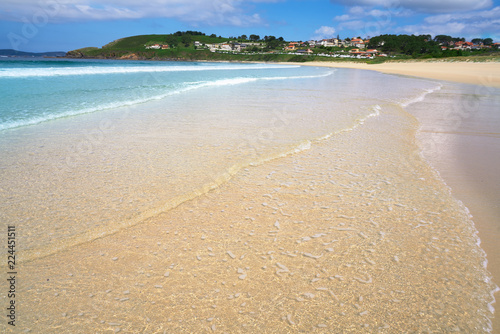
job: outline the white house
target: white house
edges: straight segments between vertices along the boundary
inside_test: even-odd
[[[161,49],[162,46],[159,44],[152,44],[154,45],[146,46],[146,49]]]
[[[320,45],[321,45],[325,47],[333,47],[338,46],[338,40],[336,39],[324,39],[320,41]]]

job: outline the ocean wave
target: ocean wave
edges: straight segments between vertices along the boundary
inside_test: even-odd
[[[0,69],[0,78],[19,78],[42,77],[67,76],[95,75],[114,74],[154,73],[179,72],[206,71],[221,71],[244,70],[277,69],[287,69],[301,67],[297,65],[212,65],[210,66],[96,66],[74,67],[23,68],[16,68]]]
[[[417,103],[423,101],[428,94],[433,93],[440,90],[442,88],[442,84],[439,84],[432,88],[426,89],[422,92],[422,93],[415,97],[406,100],[398,103],[404,108],[405,108],[412,104]]]
[[[170,96],[198,89],[213,87],[231,86],[264,80],[287,80],[294,79],[317,78],[333,74],[334,70],[325,74],[305,76],[271,77],[262,77],[258,78],[252,77],[241,77],[215,80],[213,81],[202,81],[185,83],[180,87],[174,89],[164,93],[146,97],[127,100],[121,100],[114,102],[106,103],[88,108],[62,111],[36,116],[24,119],[7,121],[0,123],[0,131],[10,129],[26,126],[35,125],[40,123],[57,119],[91,113],[106,110],[132,106],[152,101],[164,99]]]

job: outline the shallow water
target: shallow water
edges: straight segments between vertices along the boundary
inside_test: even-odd
[[[224,182],[243,167],[308,148],[311,142],[319,138],[326,138],[336,132],[350,129],[366,117],[377,112],[377,103],[386,100],[405,100],[422,94],[422,89],[432,89],[437,84],[417,81],[408,87],[402,86],[390,91],[382,90],[371,85],[369,75],[361,71],[347,78],[346,72],[306,68],[283,68],[279,77],[274,72],[263,75],[260,69],[252,80],[242,80],[240,74],[229,73],[239,79],[217,79],[204,87],[186,91],[154,101],[47,122],[36,125],[3,131],[0,140],[2,155],[2,217],[4,221],[21,221],[26,231],[20,247],[25,250],[22,259],[33,259],[63,248],[109,234],[165,211]]]
[[[99,331],[119,329],[126,332],[197,332],[217,330],[235,332],[299,330],[306,331],[339,330],[356,332],[365,328],[387,332],[416,331],[488,331],[492,287],[473,223],[463,205],[451,196],[449,189],[422,158],[414,136],[420,123],[402,107],[423,101],[443,86],[439,83],[380,74],[371,71],[286,68],[248,80],[241,80],[242,72],[222,84],[212,84],[136,105],[75,116],[0,132],[0,147],[2,159],[2,221],[15,223],[19,231],[19,253],[26,282],[20,291],[22,327],[47,332],[62,328],[68,333],[85,329]],[[42,300],[44,307],[25,308]]]
[[[478,229],[482,247],[488,255],[488,268],[496,282],[500,276],[500,260],[497,256],[500,252],[498,241],[500,237],[500,227],[498,220],[500,209],[498,202],[500,195],[500,184],[490,181],[498,178],[498,167],[500,163],[500,113],[498,112],[500,103],[500,90],[489,87],[446,83],[441,89],[430,95],[423,102],[409,106],[408,111],[417,117],[421,124],[421,128],[418,137],[425,158],[439,171],[440,175],[451,188],[454,196],[464,202],[470,212],[475,225]],[[493,320],[493,328],[497,331],[500,327],[500,320],[498,316]]]

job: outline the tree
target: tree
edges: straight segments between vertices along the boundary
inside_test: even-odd
[[[483,40],[484,45],[492,45],[493,43],[493,39],[491,38],[487,38]]]
[[[427,40],[429,36],[425,35],[416,36],[412,35],[380,35],[382,36],[377,36],[370,39],[369,48],[377,48],[386,53],[401,54],[410,55],[414,57],[417,57],[424,54],[434,53],[440,51],[437,42]]]
[[[251,35],[250,36],[250,40],[255,41],[255,42],[259,40],[260,40],[260,36],[258,35],[253,34]]]
[[[485,41],[481,38],[475,38],[471,40],[472,43],[476,45],[483,44],[484,42]]]
[[[191,42],[192,38],[191,40],[191,35],[182,35],[181,37],[181,41],[184,45],[186,47],[190,46]]]
[[[165,40],[166,43],[171,47],[176,47],[178,44],[178,40],[175,36],[171,35],[168,35]]]
[[[247,40],[248,39],[247,35],[242,35],[241,34],[240,39],[244,40]]]
[[[430,35],[421,35],[418,37],[421,37],[425,39],[427,41],[432,41],[432,36]]]
[[[201,32],[197,31],[187,31],[181,32],[183,31],[178,31],[172,35],[179,36],[189,35],[196,36],[205,36],[205,34]]]
[[[277,40],[275,36],[268,36],[266,42],[266,47],[269,49],[278,49],[282,47],[283,42],[278,39]]]
[[[448,44],[453,41],[453,38],[451,36],[443,35],[438,35],[434,37],[434,41],[441,44]]]

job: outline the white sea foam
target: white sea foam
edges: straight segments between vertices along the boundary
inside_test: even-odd
[[[256,78],[248,77],[241,77],[208,81],[188,82],[181,87],[164,93],[144,98],[125,100],[102,104],[88,108],[63,111],[36,116],[20,120],[7,121],[0,124],[0,131],[19,127],[33,125],[61,118],[91,113],[99,111],[131,106],[151,101],[164,99],[170,96],[198,89],[213,87],[230,86],[254,82],[261,80],[286,80],[323,77],[333,74],[333,71],[323,74],[312,76],[300,76],[278,77],[260,77]]]
[[[0,69],[0,78],[18,78],[41,77],[66,76],[96,75],[111,74],[155,73],[176,72],[207,71],[223,71],[273,69],[297,68],[297,65],[223,65],[201,66],[160,66],[96,66],[74,67],[61,67],[39,68],[16,68]]]
[[[426,89],[420,94],[418,96],[411,98],[399,103],[403,108],[405,108],[412,104],[417,103],[423,101],[428,94],[438,91],[443,87],[442,84],[438,84],[438,85],[432,88]]]

